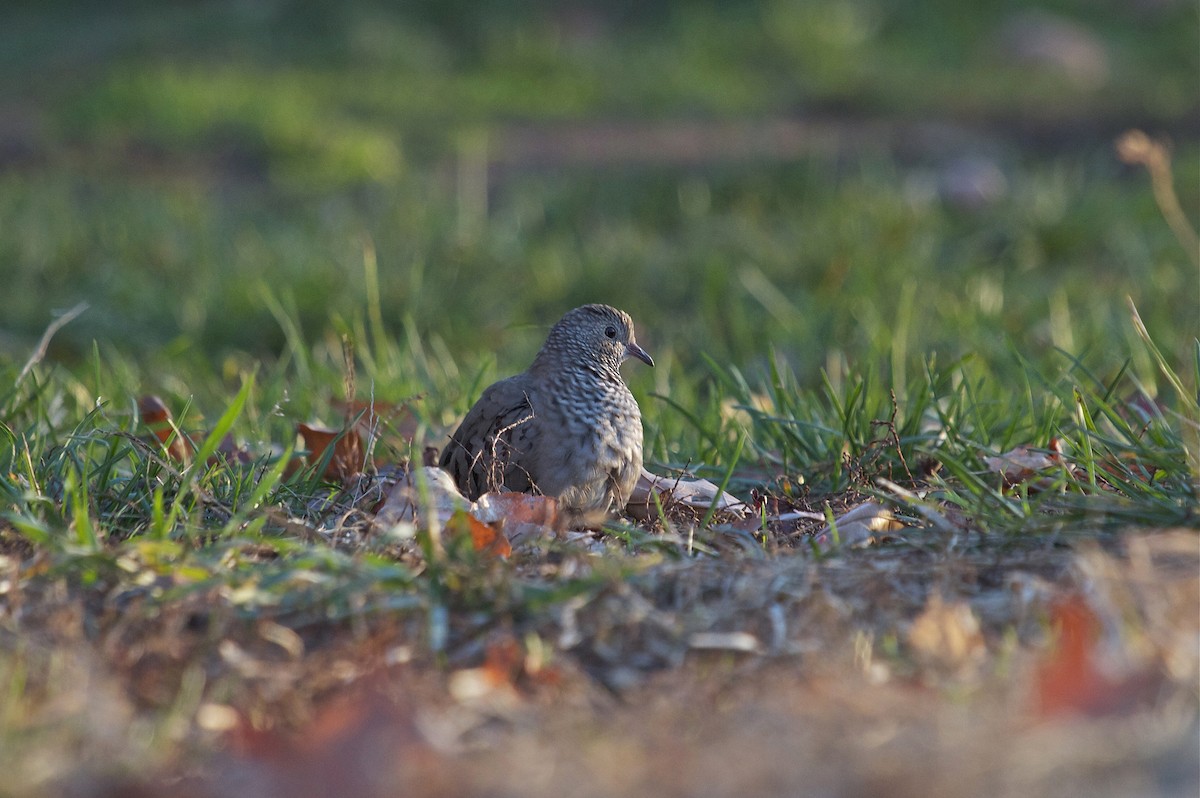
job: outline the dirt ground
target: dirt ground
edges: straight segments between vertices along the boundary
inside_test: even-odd
[[[801,553],[755,558],[662,561],[597,596],[563,604],[552,619],[518,619],[500,630],[480,620],[480,635],[436,660],[416,652],[412,623],[383,616],[296,631],[208,617],[209,632],[188,637],[197,615],[183,611],[154,623],[108,624],[66,663],[61,649],[46,664],[57,673],[30,733],[4,756],[13,795],[140,796],[564,796],[886,795],[891,796],[1195,796],[1200,788],[1200,542],[1194,531],[1134,531],[1106,538],[947,539],[857,550],[822,559]]]

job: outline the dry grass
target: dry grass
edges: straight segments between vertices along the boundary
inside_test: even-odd
[[[471,626],[469,617],[456,620],[455,644],[439,662],[423,652],[421,625],[392,613],[284,624],[238,616],[218,590],[157,607],[129,588],[110,592],[53,579],[6,581],[4,675],[23,684],[19,703],[5,704],[4,764],[9,794],[134,795],[621,795],[838,794],[939,795],[1188,794],[1200,781],[1195,758],[1200,587],[1200,546],[1191,531],[1064,540],[1042,536],[1001,542],[971,536],[939,537],[827,559],[796,555],[660,561],[654,552],[632,557],[633,574],[565,602],[559,612]],[[1080,689],[1054,681],[1061,657],[1061,608],[1077,601],[1096,622],[1086,661],[1071,662]],[[576,570],[595,557],[562,555],[556,567]]]

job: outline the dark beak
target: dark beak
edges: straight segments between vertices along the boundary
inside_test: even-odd
[[[626,347],[626,352],[627,356],[631,356],[637,358],[651,367],[654,367],[654,362],[649,354],[634,342],[630,341]]]

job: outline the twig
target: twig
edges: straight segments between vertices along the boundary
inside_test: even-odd
[[[505,476],[510,467],[515,467],[524,472],[532,487],[536,489],[537,487],[528,471],[518,464],[512,462],[512,453],[517,451],[511,442],[511,434],[506,440],[504,436],[523,424],[531,421],[536,415],[526,393],[525,402],[530,410],[529,414],[498,430],[492,438],[492,457],[487,478],[487,490],[499,492],[504,485],[506,480]],[[502,462],[500,457],[499,448],[502,442],[508,451]],[[478,462],[482,454],[482,450],[475,458],[474,462]]]
[[[915,484],[915,480],[904,456],[896,425],[898,406],[895,390],[891,389],[890,394],[892,406],[890,419],[886,421],[875,420],[871,422],[872,426],[881,426],[886,427],[889,433],[888,439],[894,446],[901,465],[906,473],[910,484]]]
[[[45,356],[51,339],[61,328],[72,321],[88,309],[89,305],[87,302],[80,302],[50,323],[44,332],[35,350],[26,363],[16,379],[15,385],[19,385],[36,364],[40,362]]]
[[[1196,264],[1200,267],[1200,239],[1181,207],[1174,189],[1169,151],[1164,143],[1153,140],[1141,130],[1129,130],[1115,142],[1119,157],[1126,163],[1143,165],[1149,172],[1153,194],[1160,211],[1180,243]]]

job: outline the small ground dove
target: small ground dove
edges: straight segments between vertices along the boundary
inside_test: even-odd
[[[487,492],[504,488],[556,497],[568,525],[595,525],[613,509],[622,510],[640,474],[642,465],[643,433],[639,408],[619,373],[620,364],[631,355],[653,367],[653,360],[635,341],[633,323],[628,314],[609,306],[592,304],[573,309],[554,325],[529,370],[489,386],[469,411],[440,457],[440,466],[450,474],[461,491],[472,500]]]

